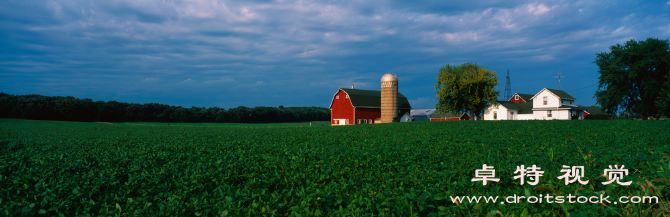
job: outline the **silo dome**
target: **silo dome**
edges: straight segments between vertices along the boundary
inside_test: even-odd
[[[386,74],[382,77],[381,82],[387,82],[391,81],[392,82],[397,82],[398,80],[397,76],[395,74],[391,73],[388,73]]]

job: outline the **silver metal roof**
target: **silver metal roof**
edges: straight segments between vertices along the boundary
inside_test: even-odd
[[[386,74],[382,77],[381,82],[393,81],[397,82],[398,80],[397,76],[395,74],[391,73],[388,73]]]
[[[411,110],[411,114],[413,117],[422,116],[428,116],[432,115],[435,111],[435,109],[414,109],[416,110]]]

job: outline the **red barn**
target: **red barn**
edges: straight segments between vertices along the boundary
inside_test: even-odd
[[[531,102],[530,98],[531,98],[535,95],[527,94],[522,94],[516,93],[509,99],[508,100],[509,102],[522,103]]]
[[[368,124],[374,123],[375,119],[381,118],[381,91],[366,90],[350,89],[340,88],[332,98],[330,107],[331,111],[331,125]],[[399,114],[398,117],[405,113],[410,113],[411,107],[406,97],[400,93],[398,93],[397,98]]]

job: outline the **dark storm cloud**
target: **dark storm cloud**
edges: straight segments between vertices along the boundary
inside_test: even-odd
[[[597,79],[597,67],[592,62],[597,52],[605,52],[611,45],[632,39],[641,40],[651,37],[665,39],[670,38],[670,2],[604,1],[514,1],[460,2],[426,1],[419,3],[403,1],[350,2],[330,1],[223,1],[203,0],[181,1],[156,0],[136,1],[21,1],[9,0],[0,9],[0,91],[13,94],[71,95],[76,97],[144,103],[155,102],[188,106],[218,106],[227,108],[241,106],[327,106],[336,88],[354,86],[364,89],[379,89],[379,79],[386,72],[396,73],[400,79],[400,90],[416,108],[433,108],[435,76],[442,65],[474,62],[498,72],[501,84],[498,89],[503,90],[505,71],[510,70],[513,92],[533,94],[545,87],[556,88],[558,83],[554,76],[559,72],[566,76],[561,82],[564,89],[577,98],[580,104],[591,105]]]

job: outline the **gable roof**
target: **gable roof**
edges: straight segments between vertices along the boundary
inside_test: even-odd
[[[514,96],[515,95],[519,95],[524,101],[529,102],[534,95],[530,94],[526,94],[516,93],[512,96],[513,97],[507,100],[509,101],[510,99],[511,101]]]
[[[497,105],[498,104],[502,106],[503,106],[509,110],[520,110],[519,106],[516,104],[520,104],[521,103],[517,103],[506,101],[497,101]]]
[[[381,108],[381,91],[367,90],[353,89],[339,88],[338,91],[344,91],[348,95],[351,102],[354,107],[367,108]],[[408,100],[405,96],[398,92],[397,99],[398,105],[398,109],[411,109],[411,107]],[[332,99],[330,108],[332,108]]]
[[[445,114],[441,114],[441,112],[439,111],[435,111],[428,117],[432,119],[450,118],[460,118],[464,116],[465,114],[465,112],[455,113],[449,112]]]
[[[571,99],[575,100],[575,98],[567,93],[561,90],[550,89],[546,89],[550,91],[562,99]]]
[[[502,106],[503,106],[509,110],[518,110],[518,114],[531,114],[533,113],[532,108],[533,110],[533,103],[531,102],[521,103],[517,103],[506,101],[497,101],[498,104]]]
[[[567,99],[576,100],[575,98],[565,92],[561,90],[557,90],[553,89],[544,88],[532,97],[531,100],[538,96],[541,93],[545,90],[549,91],[551,93],[555,96],[561,99]]]

